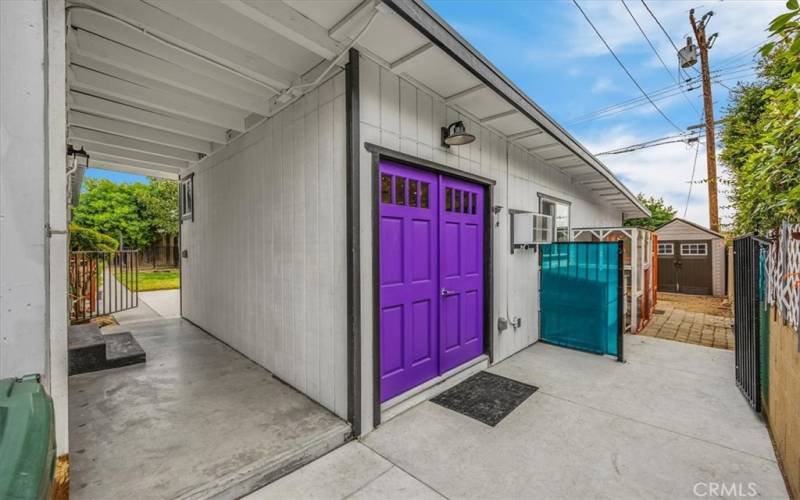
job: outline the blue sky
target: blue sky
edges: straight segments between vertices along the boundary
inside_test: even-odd
[[[604,118],[580,122],[583,115],[642,95],[613,58],[571,1],[455,1],[429,0],[431,6],[546,111],[595,153],[679,133],[648,103]],[[648,4],[679,48],[691,31],[688,18],[688,9],[695,8],[698,17],[711,9],[714,13],[708,27],[708,33],[720,32],[710,54],[711,70],[721,70],[714,76],[732,89],[738,81],[752,81],[753,56],[757,47],[766,37],[767,24],[784,9],[784,1],[711,1],[652,1]],[[626,0],[627,5],[671,72],[665,69],[620,1],[578,0],[586,13],[642,87],[649,93],[675,85],[677,66],[675,51],[640,0]],[[600,157],[633,191],[662,197],[684,214],[695,151],[681,142],[626,154]],[[694,89],[685,93],[674,90],[665,92],[655,103],[681,129],[701,122],[702,90],[700,84],[693,84]],[[688,219],[708,225],[706,184],[694,185],[686,214]],[[719,118],[728,102],[729,90],[717,83],[713,86],[715,118]],[[695,179],[705,179],[705,150],[701,147]],[[723,210],[723,221],[730,212]]]
[[[429,4],[448,22],[545,110],[595,153],[679,133],[646,102],[601,119],[579,120],[589,113],[632,99],[641,98],[641,94],[612,57],[570,0],[500,1],[429,0]],[[663,67],[621,2],[613,0],[578,0],[586,13],[639,83],[656,97],[657,106],[681,129],[701,122],[702,92],[697,82],[684,92],[676,90],[677,67],[675,50],[639,0],[625,1],[670,71]],[[715,117],[719,118],[728,102],[728,87],[733,88],[737,81],[752,81],[753,56],[758,45],[765,40],[767,23],[784,9],[784,1],[721,1],[651,0],[648,4],[678,46],[682,46],[691,29],[688,20],[688,9],[695,8],[698,16],[710,10],[715,11],[708,28],[709,33],[719,32],[719,36],[710,54],[711,66],[719,83],[714,84]],[[694,185],[688,208],[686,203],[695,151],[681,142],[621,155],[600,157],[633,191],[663,197],[683,215],[685,206],[687,218],[704,225],[708,224],[706,185]],[[145,177],[91,169],[87,177],[106,177],[125,182],[146,181]],[[705,179],[705,150],[701,147],[694,179]],[[729,211],[722,210],[723,222]],[[669,87],[662,95],[656,92]]]

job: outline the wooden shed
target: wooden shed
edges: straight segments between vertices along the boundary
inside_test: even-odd
[[[724,236],[685,219],[676,218],[656,229],[658,244],[658,291],[705,295],[723,296],[725,292],[725,255],[726,249]]]

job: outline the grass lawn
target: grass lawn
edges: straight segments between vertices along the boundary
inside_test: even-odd
[[[150,271],[143,271],[140,269],[138,275],[138,291],[142,292],[147,291],[174,289],[180,288],[180,275],[177,269],[169,269]],[[119,281],[129,288],[133,288],[133,277],[129,276],[130,284],[129,286],[124,275],[117,274],[116,276]]]

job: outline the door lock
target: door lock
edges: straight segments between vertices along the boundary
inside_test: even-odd
[[[440,294],[440,295],[444,297],[445,296],[453,295],[457,292],[452,291],[445,288],[442,288]]]

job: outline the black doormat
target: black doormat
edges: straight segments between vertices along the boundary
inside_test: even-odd
[[[431,399],[435,403],[494,427],[539,388],[487,372],[483,371],[472,376],[466,380]]]

